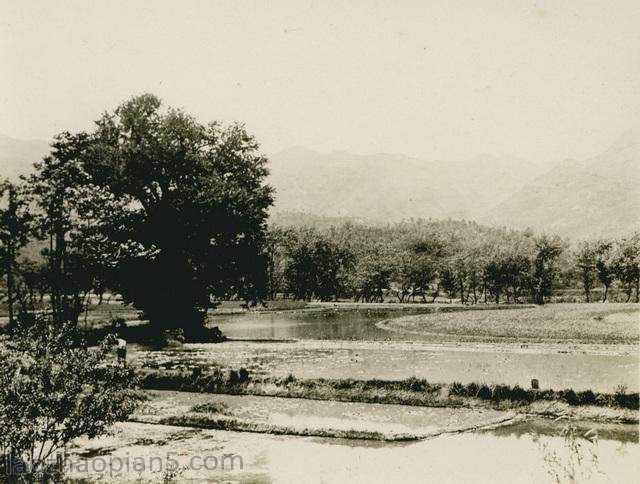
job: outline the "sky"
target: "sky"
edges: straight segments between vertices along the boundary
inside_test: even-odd
[[[400,153],[431,160],[465,159],[482,154],[521,157],[543,163],[569,158],[581,159],[596,155],[622,133],[640,125],[640,5],[637,0],[596,1],[582,0],[527,1],[507,0],[286,1],[181,1],[0,0],[0,133],[23,139],[50,139],[57,131],[90,129],[93,120],[133,95],[152,91],[168,105],[182,108],[202,121],[243,122],[268,154],[294,145],[322,151],[343,150],[359,153]]]

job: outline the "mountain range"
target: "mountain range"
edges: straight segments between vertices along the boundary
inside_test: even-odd
[[[477,219],[521,188],[529,181],[544,171],[543,167],[518,158],[506,158],[483,156],[464,162],[430,162],[396,154],[356,155],[345,152],[319,153],[303,148],[291,148],[270,156],[270,182],[277,190],[275,212],[303,212],[332,217],[362,217],[373,222],[391,222],[414,218],[456,218]]]
[[[15,179],[21,174],[29,172],[34,162],[40,161],[50,150],[48,142],[40,140],[23,140],[15,139],[0,133],[0,177]]]
[[[584,161],[567,160],[550,166],[516,157],[501,157],[483,155],[464,161],[428,161],[397,154],[358,155],[342,151],[322,153],[299,147],[284,150],[270,156],[270,173],[268,181],[276,190],[276,202],[271,212],[275,220],[299,222],[305,218],[311,226],[338,220],[355,220],[366,223],[386,223],[419,218],[448,218],[474,220],[482,223],[520,228],[530,227],[538,232],[548,232],[579,239],[584,238],[624,236],[640,227],[640,128],[624,134],[599,155]],[[42,158],[49,150],[48,142],[38,140],[18,140],[0,134],[0,176],[16,178],[18,174],[30,171],[33,162]]]
[[[581,161],[566,160],[534,179],[491,210],[487,221],[517,227],[529,226],[539,231],[546,231],[576,238],[611,237],[623,236],[640,229],[640,129],[629,131],[616,140],[613,145],[595,157]]]
[[[271,158],[270,182],[277,190],[274,214],[303,212],[332,217],[361,217],[373,222],[391,222],[415,218],[463,218],[488,224],[531,229],[579,239],[587,238],[624,236],[640,228],[640,128],[624,134],[602,153],[590,159],[581,161],[567,160],[550,166],[513,157],[478,156],[470,160],[454,162],[426,161],[399,155],[384,154],[365,156],[342,152],[320,153],[302,148],[293,148],[274,154]]]

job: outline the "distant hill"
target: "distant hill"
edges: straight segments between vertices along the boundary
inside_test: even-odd
[[[33,163],[40,161],[50,150],[49,143],[41,140],[19,140],[0,134],[0,177],[7,177],[15,180],[19,175],[29,172],[32,168]]]
[[[272,224],[325,227],[346,222],[371,224],[394,222],[415,218],[448,218],[474,220],[487,224],[534,229],[577,238],[625,235],[640,228],[640,128],[627,132],[600,155],[584,161],[566,161],[549,168],[539,164],[514,157],[479,156],[469,160],[453,162],[427,161],[395,154],[357,155],[341,151],[321,153],[303,148],[292,148],[271,155],[269,183],[276,188],[276,203],[272,210]],[[32,169],[32,165],[49,152],[49,143],[39,140],[18,140],[0,134],[0,176],[13,178]]]
[[[283,227],[308,227],[320,229],[327,229],[331,227],[336,227],[344,225],[348,223],[354,225],[372,225],[371,221],[360,218],[350,217],[333,217],[323,216],[301,212],[275,212],[270,215],[269,222],[271,225]]]
[[[376,222],[391,222],[414,218],[477,218],[526,184],[531,178],[542,172],[542,168],[529,162],[514,158],[478,157],[466,162],[430,162],[395,154],[357,155],[345,152],[320,153],[302,148],[292,148],[270,156],[270,182],[277,190],[274,212],[305,212],[324,216],[364,218]]]
[[[640,228],[640,128],[625,133],[612,146],[596,157],[583,161],[565,161],[533,180],[493,209],[487,221],[514,227],[531,227],[539,231],[548,231],[575,238],[611,237],[622,236]]]

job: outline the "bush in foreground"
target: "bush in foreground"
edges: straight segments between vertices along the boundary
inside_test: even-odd
[[[83,436],[94,438],[107,433],[110,426],[116,422],[127,418],[134,410],[141,397],[135,390],[136,377],[131,369],[113,363],[115,337],[108,338],[96,349],[76,345],[73,331],[68,327],[53,326],[46,321],[39,321],[30,329],[20,329],[0,343],[0,454],[0,475],[11,475],[13,479],[20,478],[49,477],[62,471],[53,461],[73,439]]]

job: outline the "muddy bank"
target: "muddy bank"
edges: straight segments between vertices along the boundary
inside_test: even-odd
[[[136,411],[131,421],[213,429],[278,434],[389,441],[409,441],[433,437],[446,433],[464,432],[511,422],[516,418],[515,412],[486,409],[410,407],[399,405],[386,405],[351,402],[325,401],[258,396],[214,395],[173,392],[152,391],[147,393],[149,400]]]

